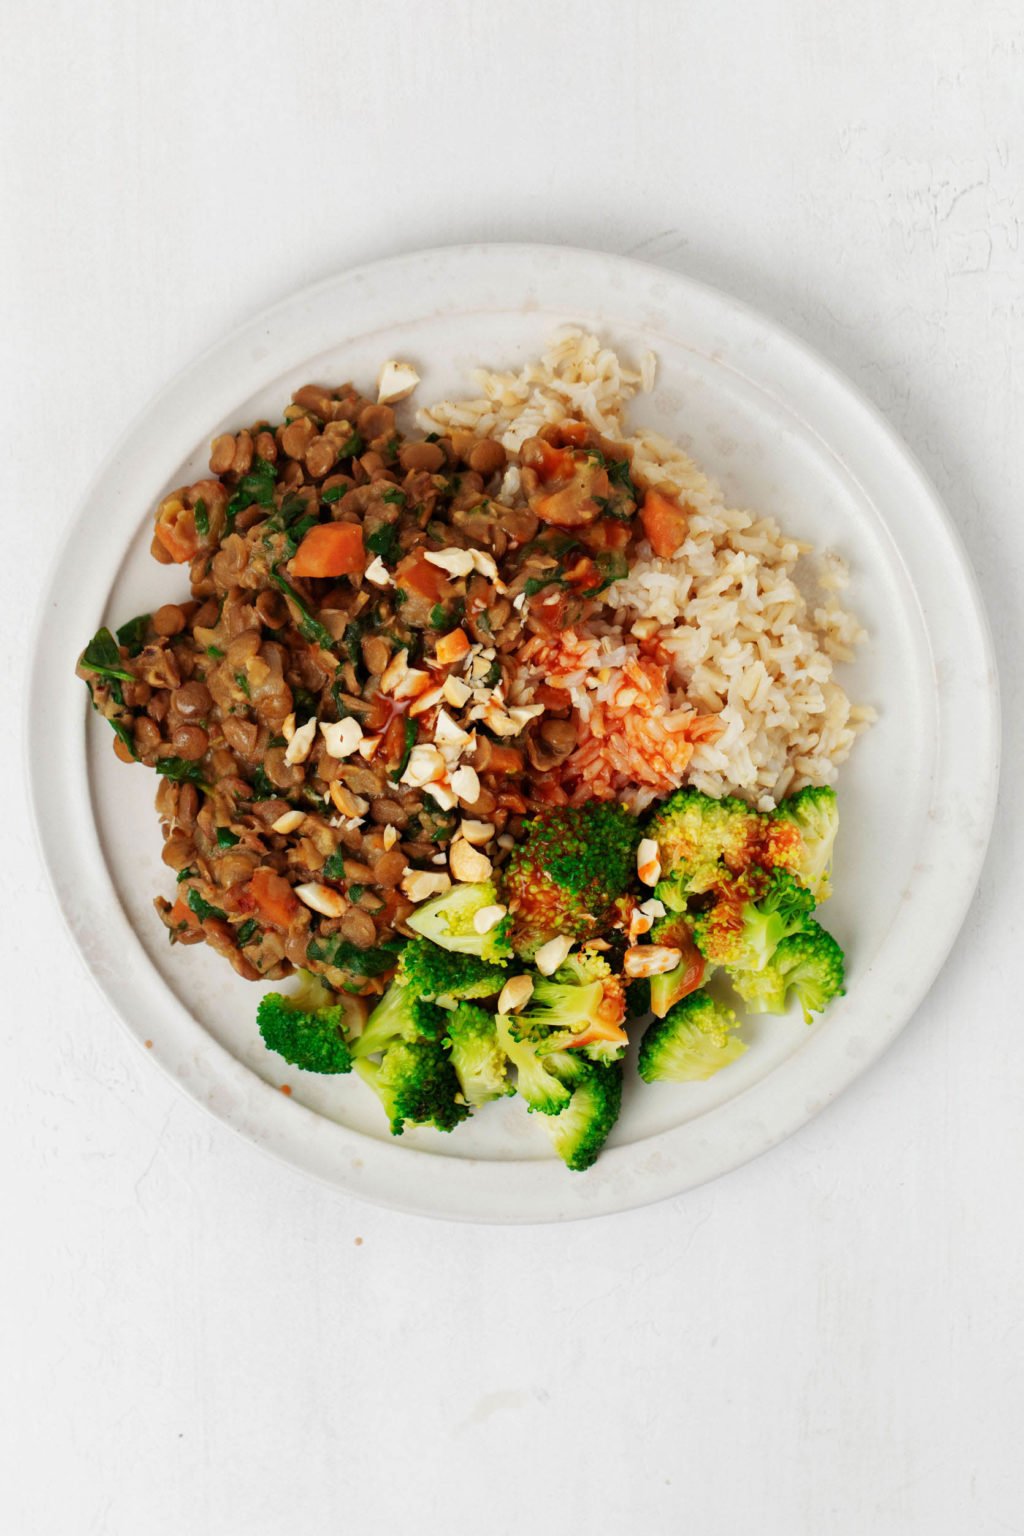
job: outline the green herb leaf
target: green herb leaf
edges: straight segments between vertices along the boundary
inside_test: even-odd
[[[229,828],[225,826],[218,826],[216,830],[216,840],[219,847],[226,848],[232,847],[238,844],[240,840],[239,836]]]
[[[225,533],[230,533],[239,512],[254,504],[267,508],[273,507],[277,471],[274,465],[256,456],[249,474],[243,476],[227,506],[227,519]]]
[[[342,484],[338,484],[329,488],[321,493],[321,501],[327,504],[332,504],[340,500],[351,487]]]
[[[206,654],[214,659],[223,659],[226,653],[222,649],[215,645],[210,645],[206,647]]]
[[[269,779],[262,765],[258,765],[251,775],[252,800],[264,800],[278,798],[279,792]]]
[[[248,681],[244,673],[238,672],[234,674],[234,681],[239,689],[247,699],[251,699],[251,694]]]
[[[407,715],[404,720],[404,743],[402,756],[394,777],[399,781],[406,768],[413,748],[416,743],[418,734],[418,725],[416,719],[411,718]]]
[[[204,499],[200,498],[195,502],[194,513],[194,519],[197,532],[204,537],[209,534],[209,518],[207,506]]]
[[[383,523],[369,533],[364,530],[364,545],[367,550],[379,556],[386,564],[391,565],[397,562],[400,552],[398,526],[394,523]]]
[[[307,958],[343,970],[347,970],[357,977],[372,977],[386,973],[396,966],[399,953],[405,942],[401,940],[390,940],[378,948],[363,950],[349,941],[333,936],[324,939],[312,938],[307,947]]]
[[[226,913],[221,909],[207,902],[195,887],[191,887],[187,895],[187,904],[192,911],[201,921],[210,918],[226,920]]]
[[[116,632],[118,644],[126,648],[131,656],[137,655],[143,648],[151,618],[150,614],[142,614],[122,625]]]
[[[288,581],[280,573],[279,568],[275,566],[270,573],[271,580],[285,595],[298,611],[298,627],[304,639],[327,650],[331,649],[334,643],[333,637],[325,627],[311,612]]]
[[[629,572],[629,565],[624,551],[599,551],[593,558],[602,578],[598,584],[580,593],[583,598],[589,598],[597,595],[616,581],[625,578]]]
[[[626,493],[635,500],[639,500],[636,488],[631,477],[631,466],[629,459],[619,459],[606,462],[610,483],[618,489]]]
[[[235,931],[235,941],[239,948],[244,947],[250,943],[256,933],[260,931],[255,918],[249,918],[240,925]]]
[[[185,880],[196,876],[198,872],[194,867],[188,866],[178,872],[176,879],[178,884],[182,884]]]
[[[202,770],[199,763],[172,756],[159,758],[155,764],[156,774],[181,782],[190,782],[203,789],[207,788],[202,776]]]
[[[352,902],[356,902],[361,898],[365,891],[366,887],[358,883],[350,885],[347,892],[348,897]]]
[[[138,754],[136,750],[133,733],[127,723],[121,719],[107,717],[112,728],[117,736],[125,745],[134,759],[138,760]]]
[[[392,487],[381,493],[381,500],[385,502],[400,506],[404,506],[406,499],[406,495],[404,491],[397,487]]]
[[[322,873],[326,878],[334,880],[344,880],[345,876],[344,865],[344,855],[341,850],[337,850],[328,856],[323,866]]]
[[[135,681],[133,674],[125,668],[116,641],[108,628],[102,627],[95,635],[81,655],[79,665],[101,677],[131,681]]]
[[[358,430],[353,432],[351,436],[340,450],[338,457],[339,462],[344,459],[357,457],[364,451],[365,442]]]

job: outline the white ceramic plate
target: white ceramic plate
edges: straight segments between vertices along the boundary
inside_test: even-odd
[[[355,1195],[420,1213],[487,1221],[557,1220],[622,1210],[686,1190],[760,1153],[810,1118],[885,1048],[921,1001],[959,929],[980,872],[994,805],[997,770],[997,688],[988,631],[975,585],[951,521],[913,459],[881,418],[831,368],[773,325],[717,292],[645,264],[555,247],[481,246],[428,251],[341,275],[294,296],[217,344],[148,406],[103,467],[69,533],[44,604],[31,685],[31,774],[39,833],[61,909],[88,967],[132,1034],[192,1097],[266,1150]],[[253,1022],[258,992],[205,948],[171,948],[150,903],[173,882],[161,860],[152,775],[114,759],[109,728],[88,710],[85,687],[72,675],[76,654],[95,629],[185,595],[185,576],[148,558],[152,506],[167,489],[201,475],[212,434],[279,411],[294,387],[309,381],[371,383],[383,358],[410,358],[423,374],[417,403],[466,388],[473,365],[514,365],[537,353],[550,330],[564,321],[584,322],[632,357],[651,347],[660,358],[657,390],[637,403],[634,417],[681,439],[736,503],[776,514],[787,530],[847,555],[854,573],[848,599],[872,636],[844,681],[855,699],[875,705],[880,717],[840,775],[841,826],[833,897],[824,918],[848,952],[848,994],[809,1030],[798,1018],[760,1020],[745,1030],[753,1049],[709,1084],[644,1087],[630,1072],[621,1120],[594,1170],[573,1176],[554,1158],[545,1131],[516,1099],[491,1106],[449,1137],[421,1130],[390,1139],[376,1100],[358,1078],[319,1078],[293,1071],[264,1049]]]

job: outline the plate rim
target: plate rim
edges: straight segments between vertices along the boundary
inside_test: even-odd
[[[770,1126],[753,1119],[727,1149],[702,1142],[700,1117],[639,1142],[608,1150],[589,1175],[569,1175],[555,1159],[507,1161],[443,1155],[368,1138],[278,1093],[215,1040],[160,980],[185,1034],[194,1036],[195,1060],[227,1103],[214,1104],[215,1092],[200,1092],[174,1051],[143,1051],[198,1106],[280,1161],[354,1197],[417,1215],[503,1224],[578,1219],[642,1207],[684,1192],[743,1164],[792,1134],[861,1075],[891,1045],[930,991],[945,962],[941,956],[923,969],[925,980],[909,987],[890,1016],[873,1028],[869,1049],[832,1076],[813,1103],[796,1104],[792,1093],[777,1098]],[[971,637],[986,671],[985,719],[972,734],[972,751],[982,777],[974,846],[960,850],[970,866],[940,926],[942,939],[951,946],[975,896],[992,829],[999,783],[1001,715],[995,650],[981,589],[954,519],[919,460],[879,409],[832,363],[782,324],[712,285],[653,263],[587,248],[517,242],[451,244],[402,254],[326,275],[245,319],[177,371],[136,414],[91,476],[68,525],[69,542],[130,444],[158,417],[166,402],[214,364],[256,340],[262,329],[348,285],[398,278],[427,261],[461,264],[501,259],[548,266],[569,260],[575,265],[653,279],[770,339],[773,347],[825,382],[841,403],[864,416],[896,466],[908,475],[945,539],[943,576],[960,578],[967,592]],[[73,913],[61,876],[59,837],[45,816],[48,774],[40,769],[39,733],[26,729],[23,738],[31,822],[53,897],[81,962],[121,1024],[142,1051],[143,1037],[112,978],[101,975],[86,953],[87,937]],[[51,559],[30,644],[22,713],[27,717],[52,675],[53,643],[46,644],[47,616],[61,589],[69,552],[65,546]],[[658,1144],[685,1139],[699,1151],[692,1168],[671,1164],[649,1168],[645,1184],[624,1166]],[[796,1054],[773,1073],[709,1114],[744,1124],[739,1105],[795,1069]],[[518,1170],[525,1188],[511,1205],[495,1210],[486,1195],[487,1180],[499,1184],[508,1170]],[[795,402],[755,377],[756,388],[775,397],[830,450],[833,445]],[[936,680],[935,773],[941,767],[943,684]],[[880,510],[882,524],[902,558],[901,542]],[[117,911],[133,943],[142,947],[115,897]],[[441,1192],[438,1166],[456,1171]],[[94,823],[81,829],[101,851]],[[82,756],[78,765],[85,790],[89,776]],[[113,881],[101,855],[102,875],[113,892]],[[924,632],[933,653],[931,628],[922,613]],[[83,705],[80,736],[84,749],[86,710]],[[425,1193],[409,1199],[407,1189],[422,1187]],[[724,359],[735,373],[746,370]]]

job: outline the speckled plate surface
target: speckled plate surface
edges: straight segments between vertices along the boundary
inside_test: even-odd
[[[354,1195],[418,1213],[482,1221],[558,1220],[614,1212],[678,1193],[759,1154],[809,1119],[884,1050],[922,1000],[961,925],[981,868],[995,800],[998,750],[997,684],[986,619],[953,524],[918,466],[881,417],[830,367],[777,327],[716,291],[642,263],[556,247],[476,246],[426,251],[340,275],[289,298],[212,348],[150,403],[102,468],[68,534],[42,608],[31,686],[31,775],[39,835],[61,909],[87,966],[130,1032],[187,1094],[261,1147]],[[118,762],[73,670],[77,652],[96,628],[185,595],[185,576],[149,559],[151,509],[164,490],[200,475],[211,435],[279,410],[293,388],[312,379],[372,381],[384,357],[408,357],[423,375],[416,403],[466,388],[473,365],[520,365],[566,320],[591,326],[630,357],[652,347],[659,359],[658,387],[634,406],[633,418],[679,438],[736,503],[775,514],[789,532],[845,554],[853,570],[848,600],[871,637],[843,678],[848,693],[880,712],[839,777],[842,824],[827,923],[848,952],[848,994],[809,1030],[797,1017],[757,1020],[744,1030],[752,1049],[709,1084],[644,1087],[629,1070],[622,1118],[595,1169],[572,1176],[554,1156],[544,1130],[517,1099],[490,1106],[448,1137],[420,1130],[390,1139],[374,1096],[356,1077],[321,1079],[293,1071],[264,1049],[253,1022],[257,993],[206,948],[171,949],[151,898],[172,888],[153,807],[153,775]]]

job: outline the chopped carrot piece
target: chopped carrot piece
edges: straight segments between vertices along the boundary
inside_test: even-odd
[[[532,456],[537,462],[535,466],[542,480],[549,481],[556,479],[570,479],[575,472],[576,465],[575,456],[570,449],[557,449],[543,439],[536,439],[532,451]]]
[[[287,928],[299,907],[299,902],[289,883],[284,877],[265,867],[256,870],[248,884],[247,891],[264,920],[282,928]]]
[[[184,897],[178,896],[168,915],[171,926],[176,929],[184,925],[192,929],[198,929],[201,921],[188,905]]]
[[[436,659],[443,665],[450,665],[467,655],[470,649],[470,642],[463,629],[460,627],[437,639],[435,650]]]
[[[523,768],[523,756],[517,749],[489,743],[490,749],[485,771],[510,775],[520,773]]]
[[[447,584],[445,574],[441,569],[425,559],[419,550],[403,558],[396,569],[395,576],[396,585],[403,590],[436,602],[440,600]]]
[[[655,555],[662,558],[669,558],[675,555],[687,536],[688,528],[688,518],[686,510],[677,500],[659,491],[651,489],[645,492],[641,513],[642,523]]]
[[[191,560],[198,551],[198,537],[195,527],[193,513],[186,511],[173,521],[159,520],[154,527],[156,537],[175,563],[184,563]]]
[[[357,524],[336,522],[317,525],[308,530],[290,564],[290,570],[296,577],[317,578],[331,578],[362,572],[366,564],[362,527]]]
[[[617,1044],[627,1044],[629,1037],[620,1023],[606,1022],[595,1018],[584,1031],[567,1043],[567,1049],[578,1049],[597,1042],[609,1042]]]

